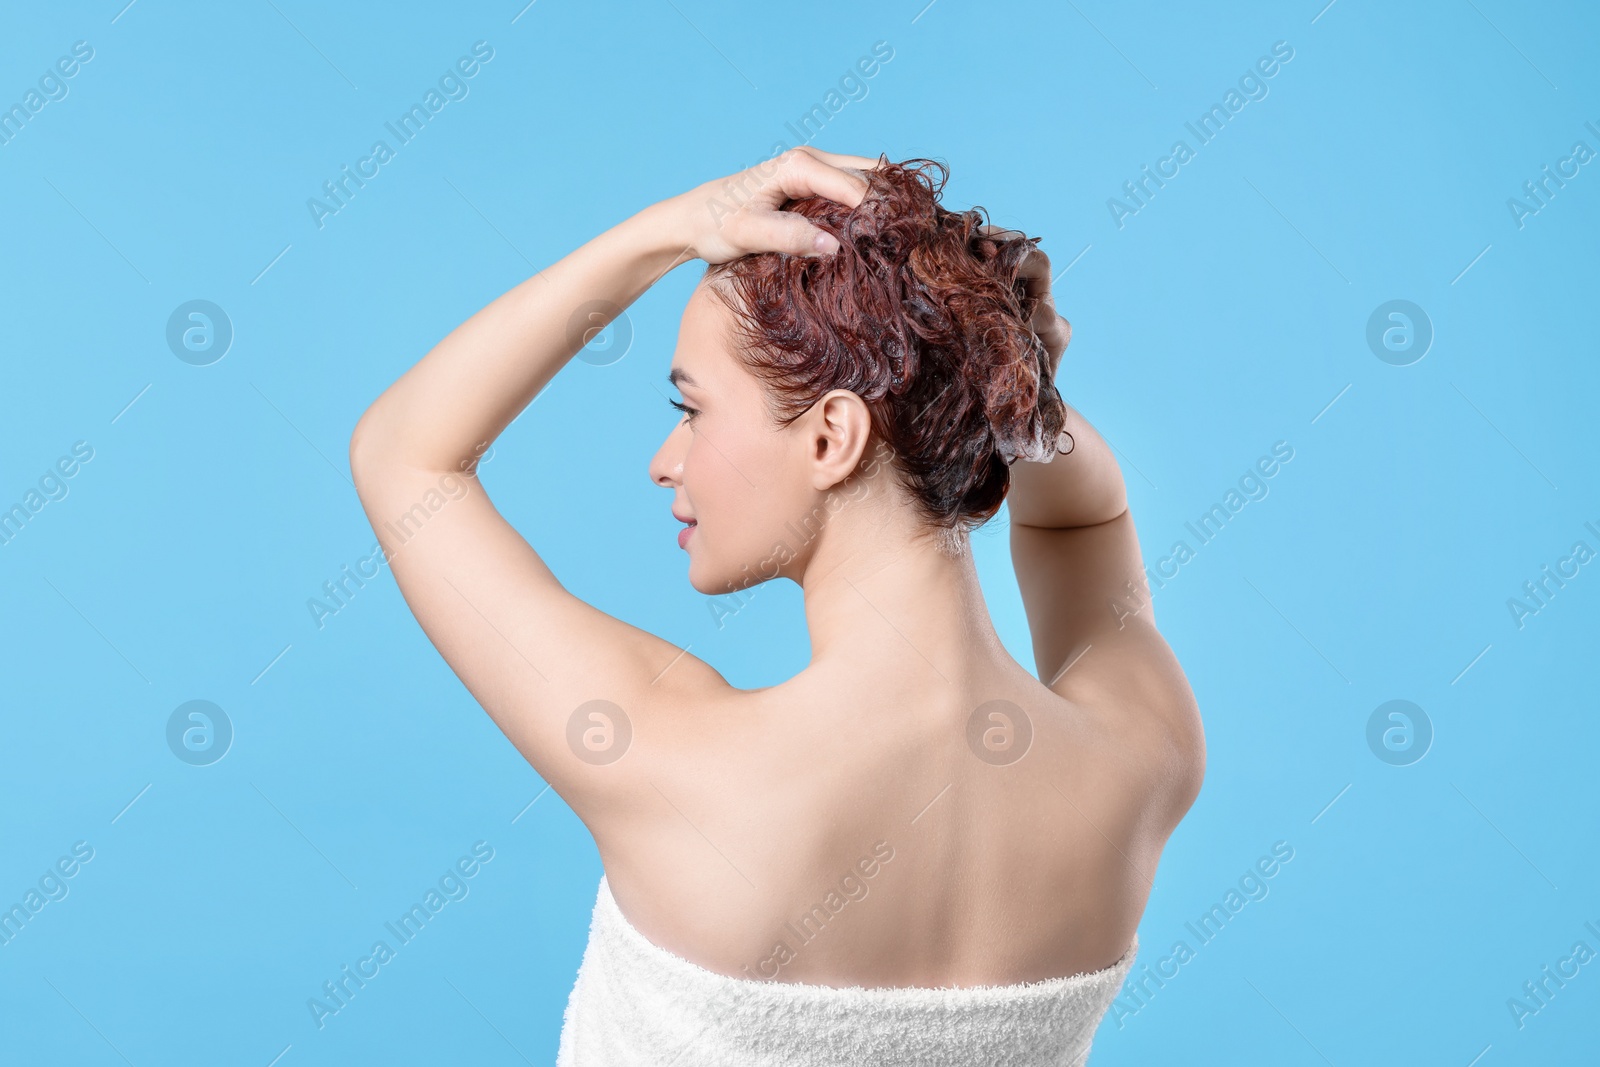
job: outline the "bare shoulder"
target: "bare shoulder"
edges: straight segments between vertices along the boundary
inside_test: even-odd
[[[1011,545],[1018,581],[1028,618],[1040,681],[1090,714],[1105,734],[1139,754],[1152,776],[1151,786],[1163,797],[1168,832],[1184,815],[1196,799],[1205,770],[1205,742],[1198,704],[1178,659],[1157,627],[1132,516],[1126,511],[1109,521],[1090,526],[1055,529],[1012,524]]]
[[[427,637],[498,727],[547,783],[588,823],[636,800],[643,779],[634,769],[641,762],[623,759],[639,734],[652,735],[680,709],[732,688],[712,666],[667,640],[599,610],[568,591],[516,529],[494,507],[480,481],[451,472],[419,470],[362,455],[352,443],[352,468],[359,494],[397,584]]]

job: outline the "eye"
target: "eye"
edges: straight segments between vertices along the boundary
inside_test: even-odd
[[[686,414],[691,422],[700,413],[699,410],[688,406],[678,401],[669,399],[669,404],[674,408]]]

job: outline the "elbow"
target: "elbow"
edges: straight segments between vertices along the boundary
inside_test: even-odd
[[[375,461],[387,452],[383,435],[374,416],[374,408],[369,408],[358,420],[350,436],[348,452],[348,460],[352,478],[359,492],[364,478],[368,475]]]
[[[1182,770],[1181,779],[1184,783],[1182,791],[1183,804],[1185,812],[1195,802],[1202,788],[1207,766],[1207,748],[1203,724],[1198,705],[1191,692],[1181,713],[1181,725],[1178,730],[1178,756]]]
[[[1121,517],[1129,512],[1130,504],[1125,481],[1121,474],[1120,470],[1115,470],[1115,476],[1106,488],[1104,508],[1104,512],[1110,517],[1104,521]]]
[[[359,494],[379,479],[401,469],[445,473],[461,473],[472,469],[490,443],[485,441],[472,451],[470,458],[464,457],[458,461],[434,459],[418,448],[418,433],[409,431],[407,422],[396,420],[376,402],[358,420],[350,435],[348,456],[351,478]]]
[[[1202,790],[1207,767],[1206,745],[1197,705],[1190,701],[1188,707],[1180,711],[1176,721],[1171,724],[1166,757],[1167,791],[1169,799],[1168,826],[1175,827],[1194,806]]]

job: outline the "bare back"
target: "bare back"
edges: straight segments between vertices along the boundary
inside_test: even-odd
[[[925,593],[916,581],[900,587],[908,598],[781,686],[741,691],[688,650],[606,614],[570,594],[479,490],[454,500],[390,558],[391,570],[431,640],[510,740],[593,832],[619,906],[640,933],[669,951],[720,974],[829,985],[1009,984],[1102,969],[1124,954],[1143,911],[1161,848],[1197,796],[1205,745],[1193,693],[1153,619],[1130,515],[1086,526],[1050,529],[1011,521],[1011,548],[1041,678],[1020,667],[995,637],[969,565],[956,595]],[[433,488],[438,473],[367,457],[353,444],[356,475],[376,531]],[[573,748],[572,723],[595,698],[626,709],[633,737],[620,760],[595,766]],[[985,759],[971,732],[973,714],[995,701],[1032,734],[1019,759]],[[909,647],[934,648],[937,664]]]
[[[830,985],[952,985],[1006,984],[1102,969],[1125,953],[1143,910],[1160,850],[1170,830],[1150,797],[1161,788],[1159,765],[1142,746],[1141,734],[1057,694],[1008,657],[904,678],[805,672],[777,688],[709,691],[636,724],[628,772],[646,781],[638,803],[592,826],[618,906],[643,935],[668,950],[722,975]]]

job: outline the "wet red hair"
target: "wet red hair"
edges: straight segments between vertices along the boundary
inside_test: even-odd
[[[1052,380],[1045,347],[1029,326],[1035,304],[1018,272],[1037,240],[1015,233],[984,235],[985,209],[952,212],[937,202],[949,172],[942,162],[916,158],[896,165],[883,156],[875,169],[863,172],[870,189],[854,210],[819,196],[785,204],[840,241],[838,252],[814,258],[766,251],[708,267],[705,280],[735,315],[741,360],[765,385],[771,414],[779,425],[789,425],[831,389],[847,389],[867,403],[875,436],[891,448],[895,467],[932,526],[950,530],[975,528],[995,515],[1009,490],[1011,457],[1042,459],[1054,446],[1065,419],[1065,406]]]

